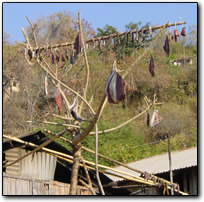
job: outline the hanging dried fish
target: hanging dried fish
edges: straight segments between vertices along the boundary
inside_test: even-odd
[[[54,54],[51,50],[51,63],[54,64],[55,60]]]
[[[168,58],[170,52],[169,41],[168,35],[166,35],[165,43],[163,47],[164,50]]]
[[[172,41],[173,39],[173,34],[172,36],[171,31],[168,35],[169,37],[169,41]]]
[[[154,70],[154,61],[152,55],[151,56],[149,66],[149,71],[152,77],[154,77],[154,73],[155,75]]]
[[[121,76],[117,73],[116,68],[114,68],[110,77],[108,78],[106,88],[106,94],[108,98],[108,102],[110,103],[117,104],[122,100],[125,99],[126,94],[125,89],[125,83]]]
[[[175,28],[174,33],[175,42],[177,42],[177,37],[181,36],[180,35],[179,31],[176,29]]]
[[[101,49],[101,40],[99,38],[98,43],[98,47],[100,51]]]
[[[29,48],[28,52],[29,60],[31,61],[32,60],[32,56],[33,54],[31,50]]]
[[[125,32],[125,42],[128,47],[128,32]]]
[[[153,27],[149,26],[149,37],[152,38],[152,28]]]
[[[46,74],[44,81],[44,87],[45,95],[48,95],[48,89],[47,91],[48,83],[47,75]]]
[[[75,37],[74,47],[76,54],[76,56],[81,52],[82,46],[81,36],[79,32],[76,38]]]
[[[147,124],[148,128],[150,124],[150,115],[148,111],[147,113]]]
[[[94,49],[96,47],[95,42],[94,38],[93,40],[92,38],[92,44]]]
[[[86,49],[90,48],[89,47],[88,42],[86,42]]]
[[[131,40],[132,44],[134,41],[134,34],[132,30],[130,32]]]
[[[68,61],[69,59],[68,49],[65,49],[65,56]]]
[[[57,49],[55,49],[56,55],[55,54],[56,60],[58,63],[60,60],[60,51]]]
[[[136,30],[136,40],[138,44],[139,41],[139,30]]]
[[[103,40],[103,44],[105,47],[106,43],[106,40],[104,38]]]
[[[57,88],[54,94],[55,101],[57,105],[58,109],[58,113],[60,114],[62,110],[62,103],[61,94],[59,88]]]
[[[185,27],[183,27],[181,33],[181,35],[185,37],[186,36],[186,32]]]
[[[145,39],[145,33],[146,31],[144,27],[141,31],[141,35],[143,39],[144,42]]]
[[[163,119],[164,118],[160,116],[158,110],[155,109],[153,113],[152,118],[150,123],[150,127],[154,128],[154,127],[160,123]]]

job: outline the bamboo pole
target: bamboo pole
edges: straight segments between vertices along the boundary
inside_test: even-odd
[[[128,173],[122,172],[123,175],[121,175],[121,172],[115,169],[111,168],[107,166],[103,166],[99,164],[99,167],[109,169],[107,170],[115,171],[115,173],[110,172],[106,170],[107,171],[103,171],[99,170],[99,172],[105,173],[111,175],[122,178],[134,181],[143,183],[149,185],[156,185],[155,183],[150,180],[147,181],[142,178],[137,179],[139,178],[138,177]],[[40,149],[52,155],[54,155],[58,158],[66,161],[72,163],[73,161],[73,156],[71,156],[67,154],[55,151],[55,150],[50,149],[46,148],[44,146],[41,148]],[[29,146],[38,148],[39,146],[34,144],[34,143],[27,142],[20,139],[19,138],[7,135],[3,135],[3,137],[10,139]],[[90,162],[86,160],[83,161],[91,166],[85,166],[90,169],[95,170],[95,167],[90,167],[95,165],[95,163]],[[188,194],[179,190],[174,190],[177,192],[183,195],[188,195]],[[80,164],[80,166],[83,166],[83,164]],[[170,189],[171,189],[170,185],[169,188]],[[117,173],[119,174],[116,174]]]
[[[103,196],[104,194],[105,196],[105,193],[100,179],[98,169],[98,126],[96,122],[95,127],[95,168],[96,176],[100,190]]]
[[[89,184],[90,189],[93,195],[96,195],[94,188],[93,190],[91,179],[89,175],[88,170],[83,158],[81,156],[81,160],[83,164],[83,165],[87,180]]]
[[[63,124],[54,122],[42,121],[26,121],[29,123],[42,123],[50,125],[56,125],[60,126],[71,127],[81,129],[85,129],[83,128],[82,128],[79,126],[74,125],[70,124]]]
[[[144,172],[137,169],[131,167],[116,160],[112,159],[108,157],[98,153],[98,156],[105,159],[117,164],[129,169],[137,173],[144,174]],[[169,181],[162,178],[156,176],[152,174],[151,175],[152,177],[164,182],[168,184],[171,184],[171,182],[169,182]],[[95,152],[94,151],[83,146],[82,145],[81,149],[86,151],[95,155]],[[62,139],[64,141],[69,143],[70,145],[71,143],[72,142],[63,137],[60,137],[60,139]]]
[[[122,36],[128,33],[129,34],[130,32],[129,30],[129,32],[125,32],[114,34],[113,34],[106,36],[97,37],[97,38],[95,37],[85,41],[85,43],[92,43],[93,41],[97,41],[109,39],[110,37],[113,38],[117,37],[119,36],[117,35]],[[47,49],[53,49],[57,48],[64,47],[72,46],[74,44],[70,42],[65,42],[67,43],[57,44],[56,44],[52,46],[42,47],[38,48],[34,48],[33,50],[37,50],[39,49],[41,51]],[[187,23],[184,21],[180,21],[182,22],[169,23],[162,25],[154,26],[152,27],[152,31],[155,30],[160,29],[165,27],[165,28],[177,25],[182,25]],[[142,29],[147,32],[149,32],[149,28],[143,28],[139,30],[138,31],[139,32],[143,31],[142,30]],[[136,33],[137,31],[137,30],[131,30],[132,33]]]

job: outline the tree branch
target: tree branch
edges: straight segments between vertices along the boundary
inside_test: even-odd
[[[84,56],[86,65],[86,78],[84,92],[84,97],[86,100],[87,89],[88,91],[89,77],[89,65],[86,52],[86,48],[85,46],[83,34],[81,22],[80,12],[78,12],[78,17],[79,29],[81,37],[81,38],[83,49]],[[79,114],[80,116],[81,112],[83,106],[83,102],[82,102],[79,108]]]

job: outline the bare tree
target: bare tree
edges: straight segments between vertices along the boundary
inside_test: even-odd
[[[65,116],[54,115],[63,120],[66,120],[66,124],[62,124],[52,123],[45,120],[43,121],[38,121],[38,123],[60,125],[66,128],[60,132],[48,142],[43,144],[44,146],[62,135],[66,132],[70,133],[72,137],[71,145],[73,150],[73,161],[71,178],[70,195],[76,195],[78,180],[78,173],[79,165],[82,160],[81,151],[81,142],[89,135],[94,135],[96,139],[95,144],[96,144],[95,153],[95,169],[99,187],[101,194],[105,195],[98,173],[97,161],[98,145],[98,135],[117,130],[134,120],[145,114],[149,109],[162,103],[157,103],[156,94],[153,100],[149,100],[145,95],[145,109],[138,114],[115,127],[102,131],[98,131],[97,123],[100,118],[107,103],[107,96],[105,92],[105,89],[99,104],[97,104],[96,109],[94,109],[91,101],[87,97],[87,93],[91,86],[89,85],[90,81],[90,70],[86,50],[86,46],[84,38],[83,28],[81,24],[80,11],[78,14],[78,34],[81,38],[81,49],[76,57],[76,60],[83,57],[85,62],[86,72],[84,82],[82,87],[80,93],[74,90],[74,84],[72,87],[64,81],[64,76],[69,75],[69,69],[67,74],[64,74],[64,69],[60,68],[61,64],[57,58],[58,57],[57,49],[60,49],[70,47],[70,51],[73,51],[74,42],[46,46],[39,46],[42,44],[38,40],[36,32],[36,25],[35,27],[27,16],[27,18],[31,25],[29,37],[28,36],[23,28],[22,29],[26,41],[25,54],[25,58],[30,65],[39,67],[43,70],[51,83],[57,88],[57,92],[62,96],[62,100],[64,104],[62,108]],[[150,45],[122,75],[124,80],[127,76],[143,57],[150,51],[157,40],[159,39],[167,25],[158,27],[162,30],[155,37]],[[55,51],[55,56],[58,61],[57,63],[52,64],[53,48]],[[83,129],[82,124],[85,122],[89,123],[87,127]],[[87,111],[83,115],[86,115],[86,118],[82,118],[82,112]],[[49,58],[45,56],[48,52],[50,52]],[[71,111],[75,107],[77,111]],[[60,60],[62,63],[62,54]],[[33,123],[31,119],[30,123]],[[53,32],[53,37],[55,36]],[[73,104],[71,103],[75,100]]]

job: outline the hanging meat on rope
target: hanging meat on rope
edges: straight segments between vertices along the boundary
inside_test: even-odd
[[[58,109],[58,113],[60,114],[62,110],[62,103],[61,94],[59,88],[57,88],[54,94],[55,101],[57,105]]]
[[[137,45],[139,42],[139,32],[140,31],[136,30],[136,37]]]
[[[27,53],[28,53],[29,58],[30,62],[32,60],[32,56],[33,54],[31,50],[29,49]]]
[[[171,32],[169,32],[168,37],[169,37],[169,41],[172,41],[173,40],[173,36]]]
[[[99,38],[98,43],[98,47],[100,51],[101,49],[101,40]]]
[[[154,71],[154,60],[152,56],[152,54],[150,59],[149,66],[149,71],[152,77],[154,77],[155,72]]]
[[[152,38],[152,28],[153,27],[149,26],[149,37]]]
[[[81,52],[82,48],[82,42],[80,33],[79,32],[76,38],[75,37],[74,47],[76,55],[74,56],[76,56]]]
[[[47,91],[48,85],[47,73],[44,80],[44,89],[46,97],[48,94],[48,89]]]
[[[163,119],[164,118],[160,116],[158,111],[159,110],[155,109],[152,116],[150,123],[150,127],[153,128],[160,123]]]
[[[46,49],[45,52],[46,52],[46,56],[48,59],[51,55],[51,50],[50,49]]]
[[[150,124],[150,115],[148,111],[147,113],[147,124],[148,128]]]
[[[181,36],[180,35],[179,31],[176,29],[175,28],[174,33],[175,42],[177,42],[177,37]]]
[[[166,35],[165,43],[163,47],[164,50],[168,58],[170,52],[169,41],[168,35]]]
[[[185,37],[186,36],[186,32],[185,27],[183,27],[181,32],[181,36]]]
[[[125,41],[127,47],[128,45],[128,32],[125,32]]]
[[[53,65],[55,61],[55,59],[54,54],[51,50],[51,56],[50,54],[51,62]]]
[[[69,59],[68,49],[65,49],[65,56],[68,61]]]
[[[133,44],[134,42],[134,34],[132,30],[130,31],[131,41]]]
[[[141,35],[144,42],[145,39],[145,33],[146,31],[144,27],[141,31]]]
[[[106,88],[106,94],[108,98],[108,102],[110,103],[117,104],[122,100],[125,99],[126,93],[125,88],[126,86],[124,81],[121,76],[117,73],[117,69],[118,68],[114,67],[110,76],[107,81]]]
[[[59,49],[56,48],[55,50],[56,54],[55,57],[58,64],[60,60],[60,53]]]
[[[92,41],[92,45],[94,49],[96,46],[95,40],[93,38]]]

